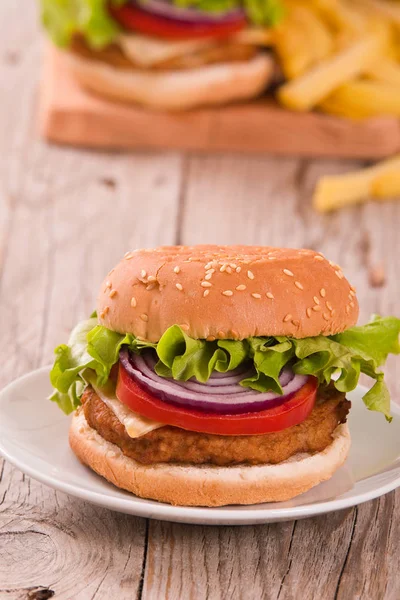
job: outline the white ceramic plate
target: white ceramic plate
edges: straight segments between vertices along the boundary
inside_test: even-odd
[[[393,406],[394,421],[389,425],[380,414],[374,414],[366,410],[361,400],[364,390],[360,387],[348,396],[353,402],[350,419],[350,428],[352,436],[352,450],[346,463],[331,480],[288,502],[263,504],[252,506],[232,506],[217,508],[178,507],[138,498],[113,486],[79,463],[67,444],[70,418],[64,416],[57,406],[45,399],[51,391],[48,377],[48,366],[18,379],[0,393],[0,453],[23,472],[49,486],[98,505],[114,510],[139,516],[186,523],[235,525],[274,522],[308,517],[350,507],[385,494],[400,485],[400,407]]]

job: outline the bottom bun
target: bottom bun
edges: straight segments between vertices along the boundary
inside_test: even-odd
[[[331,477],[334,473],[345,461],[350,447],[350,435],[346,424],[339,425],[334,432],[332,443],[322,452],[313,455],[301,454],[277,465],[221,467],[211,466],[182,466],[169,464],[143,465],[125,456],[117,446],[105,440],[93,429],[88,425],[82,410],[74,415],[70,429],[69,440],[72,449],[81,462],[118,487],[129,491],[140,497],[183,506],[204,506],[211,507],[236,504],[253,504],[288,500],[306,491]]]
[[[70,69],[75,77],[82,86],[98,94],[120,101],[136,103],[156,109],[175,110],[184,110],[198,106],[219,104],[256,97],[265,90],[272,76],[274,68],[273,58],[263,52],[248,61],[232,63],[224,63],[179,71],[165,71],[159,72],[119,69],[102,62],[84,58],[71,53],[67,53]]]

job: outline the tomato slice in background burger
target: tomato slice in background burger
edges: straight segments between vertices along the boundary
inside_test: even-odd
[[[226,38],[242,30],[246,25],[246,19],[243,15],[234,20],[225,22],[205,23],[199,22],[187,23],[153,14],[133,5],[125,5],[121,7],[111,7],[110,10],[114,18],[126,29],[145,34],[150,36],[162,38],[169,40],[184,40],[208,38]]]
[[[132,410],[143,416],[165,424],[196,432],[223,435],[253,435],[270,433],[280,431],[301,423],[309,416],[315,404],[318,384],[316,377],[310,377],[305,385],[286,402],[276,407],[258,412],[233,415],[223,415],[203,412],[176,406],[163,401],[153,396],[139,386],[120,363],[117,386],[117,398]]]

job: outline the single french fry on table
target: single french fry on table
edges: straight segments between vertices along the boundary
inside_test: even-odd
[[[400,196],[400,168],[396,171],[391,171],[380,175],[372,182],[371,191],[372,195],[377,198],[384,198]]]
[[[341,116],[356,119],[362,119],[380,116],[389,116],[400,117],[400,85],[392,85],[385,82],[362,80],[347,83],[336,90],[325,101],[321,103],[321,107],[324,111]]]
[[[397,177],[400,170],[400,154],[390,159],[383,161],[372,167],[342,175],[322,177],[317,184],[313,199],[313,206],[319,213],[327,212],[351,205],[363,202],[375,194],[376,189],[380,190],[376,197],[381,198],[386,196],[382,191],[388,191],[387,196],[392,196],[400,193],[400,188],[396,193],[394,182],[398,181]]]
[[[320,103],[339,87],[344,84],[367,71],[375,63],[380,55],[384,55],[386,43],[384,36],[371,33],[335,55],[321,63],[300,77],[283,85],[278,92],[279,99],[283,105],[292,110],[303,111],[310,110]]]

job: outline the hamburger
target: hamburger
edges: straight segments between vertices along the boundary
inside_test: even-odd
[[[390,421],[390,398],[380,367],[390,353],[399,354],[400,319],[375,316],[368,324],[356,327],[359,310],[356,293],[338,266],[316,251],[246,246],[175,246],[131,251],[109,272],[99,291],[96,313],[73,329],[68,345],[58,346],[50,378],[55,389],[51,398],[67,413],[73,412],[69,438],[70,446],[80,461],[115,485],[138,496],[178,505],[216,506],[289,500],[330,478],[345,461],[350,447],[350,435],[346,421],[351,405],[345,394],[356,387],[361,372],[374,381],[363,399],[367,409],[380,412]]]
[[[130,102],[156,109],[180,110],[202,105],[213,105],[257,97],[266,89],[274,73],[274,60],[264,47],[269,43],[267,28],[278,23],[282,15],[280,0],[219,0],[212,2],[204,0],[82,0],[41,0],[43,22],[54,42],[65,50],[71,72],[82,86],[93,92],[119,101]]]

